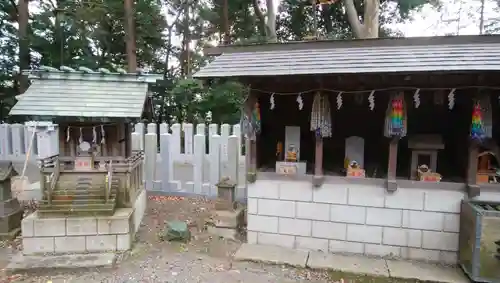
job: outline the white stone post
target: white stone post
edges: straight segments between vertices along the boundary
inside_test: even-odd
[[[184,139],[184,151],[186,156],[193,155],[193,125],[190,123],[185,123],[184,125],[183,123]]]
[[[25,156],[23,155],[25,154],[24,147],[24,125],[20,124],[14,124],[11,126],[12,140],[13,157],[18,160],[24,160]]]
[[[197,134],[205,135],[206,128],[205,124],[200,123],[200,125],[199,123],[196,127],[196,134]]]
[[[144,146],[145,146],[144,153],[145,151],[144,173],[145,185],[146,189],[151,190],[153,189],[153,182],[155,179],[156,172],[157,152],[157,143],[156,124],[150,123],[147,128],[148,132],[145,136]]]
[[[172,134],[170,145],[170,149],[172,153],[171,158],[172,156],[172,161],[178,161],[181,153],[181,125],[177,123],[171,126]]]
[[[209,196],[217,196],[217,188],[216,184],[220,181],[220,169],[221,165],[220,160],[220,143],[221,137],[215,133],[214,135],[210,136],[210,140],[209,144],[210,148],[209,154],[210,174],[210,189]]]
[[[169,127],[168,129],[168,124],[166,123],[161,123],[160,126],[160,134],[168,133]]]
[[[220,141],[221,147],[221,154],[220,161],[222,165],[221,172],[221,176],[228,176],[229,172],[228,171],[228,163],[227,165],[228,159],[228,140],[230,133],[230,125],[228,124],[225,124],[221,125],[221,143]]]
[[[139,134],[140,137],[139,142],[139,148],[140,150],[144,150],[144,139],[145,139],[144,135],[145,129],[145,125],[142,123],[138,123],[135,125],[135,129],[134,132]]]
[[[237,124],[233,125],[233,136],[236,136],[238,140],[238,155],[239,157],[242,156],[242,143],[241,132],[241,128],[240,124]]]
[[[228,163],[227,161],[228,172],[227,176],[230,180],[236,184],[238,183],[238,166],[239,161],[238,148],[238,140],[237,136],[233,135],[231,135],[228,140]]]
[[[212,137],[214,135],[218,135],[218,125],[216,124],[210,124],[209,127],[209,131],[208,129],[209,135],[209,137]]]
[[[12,153],[11,138],[10,140],[11,135],[10,126],[9,124],[0,124],[0,160],[6,160],[10,159],[10,156]]]
[[[166,191],[170,191],[170,181],[173,177],[172,172],[173,164],[171,164],[170,151],[170,145],[171,135],[168,133],[162,133],[160,136],[160,144],[161,166],[161,183],[162,190]]]
[[[194,135],[194,148],[193,167],[193,171],[194,193],[197,194],[202,194],[203,190],[202,186],[203,184],[203,166],[205,154],[205,136],[200,134]]]

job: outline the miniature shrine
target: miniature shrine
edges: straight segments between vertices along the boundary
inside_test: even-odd
[[[194,75],[199,78],[238,76],[241,82],[249,84],[251,89],[245,104],[243,127],[246,136],[250,137],[248,161],[251,166],[250,171],[274,172],[279,175],[311,175],[315,183],[327,176],[338,176],[362,178],[379,178],[387,180],[417,180],[423,182],[453,182],[475,184],[476,175],[464,174],[471,165],[467,158],[467,152],[474,148],[472,144],[495,140],[491,130],[491,113],[490,100],[497,99],[494,93],[495,81],[490,73],[481,71],[471,74],[458,73],[452,68],[438,77],[431,74],[433,66],[427,71],[412,73],[412,67],[393,67],[400,70],[385,73],[381,70],[371,70],[359,75],[357,69],[345,73],[337,72],[335,63],[312,79],[306,76],[313,65],[296,73],[287,73],[276,66],[275,75],[259,77],[256,81],[250,74],[259,68],[255,66],[243,71],[239,69],[230,74],[219,68],[233,69],[231,64],[241,59],[238,52],[255,52],[256,56],[264,49],[278,56],[287,49],[286,45],[224,46],[207,50],[208,55],[220,55],[216,60]],[[350,50],[362,50],[358,43],[327,41],[295,43],[293,52],[300,52],[321,47],[343,52],[343,56],[349,56]],[[392,42],[383,39],[362,44],[385,47],[394,43],[399,48],[406,46],[407,38]],[[437,38],[435,46],[442,44],[453,45],[457,48],[470,43],[455,39]],[[309,61],[299,56],[305,65],[340,59],[340,53],[333,57],[318,59]],[[478,178],[483,182],[492,169],[479,168]],[[468,40],[480,42],[485,38],[471,36]]]
[[[105,68],[95,71],[85,68],[77,70],[66,67],[58,69],[43,66],[39,69],[24,72],[33,82],[25,93],[17,97],[18,101],[11,110],[10,114],[14,116],[22,115],[36,121],[50,120],[58,125],[58,154],[40,160],[42,201],[40,199],[38,210],[25,218],[22,223],[36,220],[35,234],[23,233],[24,254],[32,254],[48,248],[47,253],[63,253],[68,251],[59,246],[45,246],[38,236],[42,235],[55,237],[55,242],[62,241],[66,235],[78,235],[88,237],[86,245],[76,247],[66,246],[73,252],[103,252],[107,250],[126,250],[130,248],[133,236],[138,228],[145,210],[146,195],[143,183],[143,152],[137,148],[132,148],[132,123],[152,119],[153,109],[149,86],[159,80],[162,76],[137,73],[127,73],[123,70],[113,73]],[[64,231],[40,231],[44,229],[41,222],[66,217],[67,228],[73,220],[75,226]],[[93,237],[102,233],[116,236],[113,242],[103,242],[96,247],[89,247],[89,241],[105,241]],[[104,218],[107,224],[98,228],[94,225],[82,227],[79,221],[82,216],[100,223]],[[119,231],[111,227],[115,221],[124,221],[129,224]],[[33,242],[40,242],[43,246],[29,245]]]
[[[1,161],[0,164],[0,239],[10,239],[15,237],[20,232],[21,222],[24,211],[18,200],[11,193],[11,188],[12,178],[17,175],[17,173],[14,168],[12,162]]]

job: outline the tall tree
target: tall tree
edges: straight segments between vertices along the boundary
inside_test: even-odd
[[[134,11],[134,0],[124,0],[125,20],[126,45],[127,61],[128,72],[132,73],[136,71],[137,67],[136,48],[135,30]]]

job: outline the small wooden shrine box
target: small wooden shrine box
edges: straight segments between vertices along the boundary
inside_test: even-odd
[[[437,172],[437,164],[438,150],[445,148],[444,144],[440,135],[416,135],[408,138],[408,148],[412,150],[411,162],[411,166],[410,170],[411,174],[411,179],[414,180],[417,178],[417,174],[418,166],[425,164],[429,167],[432,172]]]

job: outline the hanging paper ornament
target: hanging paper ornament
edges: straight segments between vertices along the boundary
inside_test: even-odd
[[[96,144],[97,135],[96,132],[96,128],[95,125],[92,129],[93,138],[92,139],[92,144]]]
[[[69,142],[70,140],[70,126],[67,127],[66,136],[66,142]]]
[[[101,144],[105,144],[105,136],[104,125],[101,125]]]
[[[80,145],[83,141],[83,136],[82,129],[80,126],[79,131],[79,139],[78,140]]]
[[[392,100],[391,111],[391,113],[390,118],[393,135],[400,135],[403,131],[404,126],[403,119],[403,102],[401,96],[398,96],[398,97]]]
[[[299,110],[302,110],[303,108],[303,101],[300,93],[297,97],[296,102],[297,100]]]
[[[415,92],[413,97],[414,101],[415,108],[419,108],[420,104],[420,93],[419,95],[420,89],[417,89]]]
[[[343,105],[342,92],[339,92],[336,99],[337,105],[337,109],[340,109],[342,106]]]
[[[273,110],[274,110],[275,106],[274,93],[273,93],[270,98],[270,109]]]
[[[476,140],[480,140],[484,138],[485,134],[484,130],[483,115],[481,107],[479,103],[475,103],[472,114],[471,133],[471,139]]]
[[[370,110],[373,111],[375,106],[375,102],[374,97],[375,90],[372,90],[368,98],[369,106]]]
[[[448,106],[450,110],[454,108],[455,102],[455,92],[456,88],[452,89],[448,95]]]

